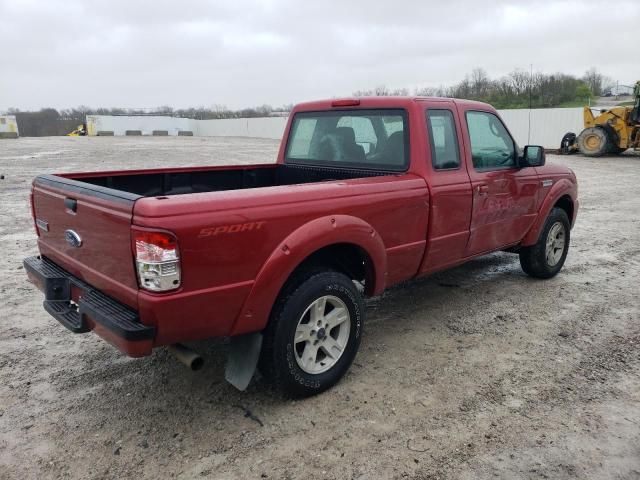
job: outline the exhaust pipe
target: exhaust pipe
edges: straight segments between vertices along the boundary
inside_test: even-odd
[[[191,349],[181,344],[175,344],[167,346],[169,352],[179,361],[193,371],[196,371],[201,369],[204,363],[203,359],[198,353]]]

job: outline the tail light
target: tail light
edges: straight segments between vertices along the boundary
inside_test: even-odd
[[[181,276],[177,240],[175,236],[167,232],[155,232],[134,230],[134,245],[138,278],[140,287],[150,291],[160,292],[179,288],[181,281]]]
[[[360,105],[360,99],[356,98],[352,98],[354,99],[341,99],[333,100],[331,104],[332,107],[353,106],[357,106]]]

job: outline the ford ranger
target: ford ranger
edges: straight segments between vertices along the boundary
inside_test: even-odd
[[[44,309],[73,333],[93,332],[132,358],[146,356],[156,347],[169,346],[183,359],[194,358],[181,342],[216,337],[231,338],[226,378],[240,389],[246,388],[257,366],[265,377],[288,396],[308,396],[332,387],[346,372],[358,351],[365,321],[364,297],[379,295],[390,285],[459,265],[478,256],[500,250],[518,253],[523,271],[535,278],[551,278],[563,267],[578,207],[576,175],[564,166],[546,165],[542,146],[518,147],[504,122],[489,104],[455,99],[380,97],[318,101],[297,105],[290,114],[276,164],[50,174],[40,175],[33,182],[31,202],[40,255],[23,260],[29,279],[44,292]]]

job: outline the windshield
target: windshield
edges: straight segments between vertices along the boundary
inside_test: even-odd
[[[408,139],[407,116],[405,110],[373,109],[371,110],[341,110],[321,112],[303,112],[295,114],[287,145],[285,162],[292,164],[321,165],[399,171],[405,171],[408,166]]]

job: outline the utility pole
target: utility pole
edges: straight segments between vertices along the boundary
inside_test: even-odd
[[[530,69],[529,90],[529,102],[528,123],[528,139],[527,144],[530,144],[531,140],[531,120],[532,98],[532,92],[533,64],[530,64]]]

